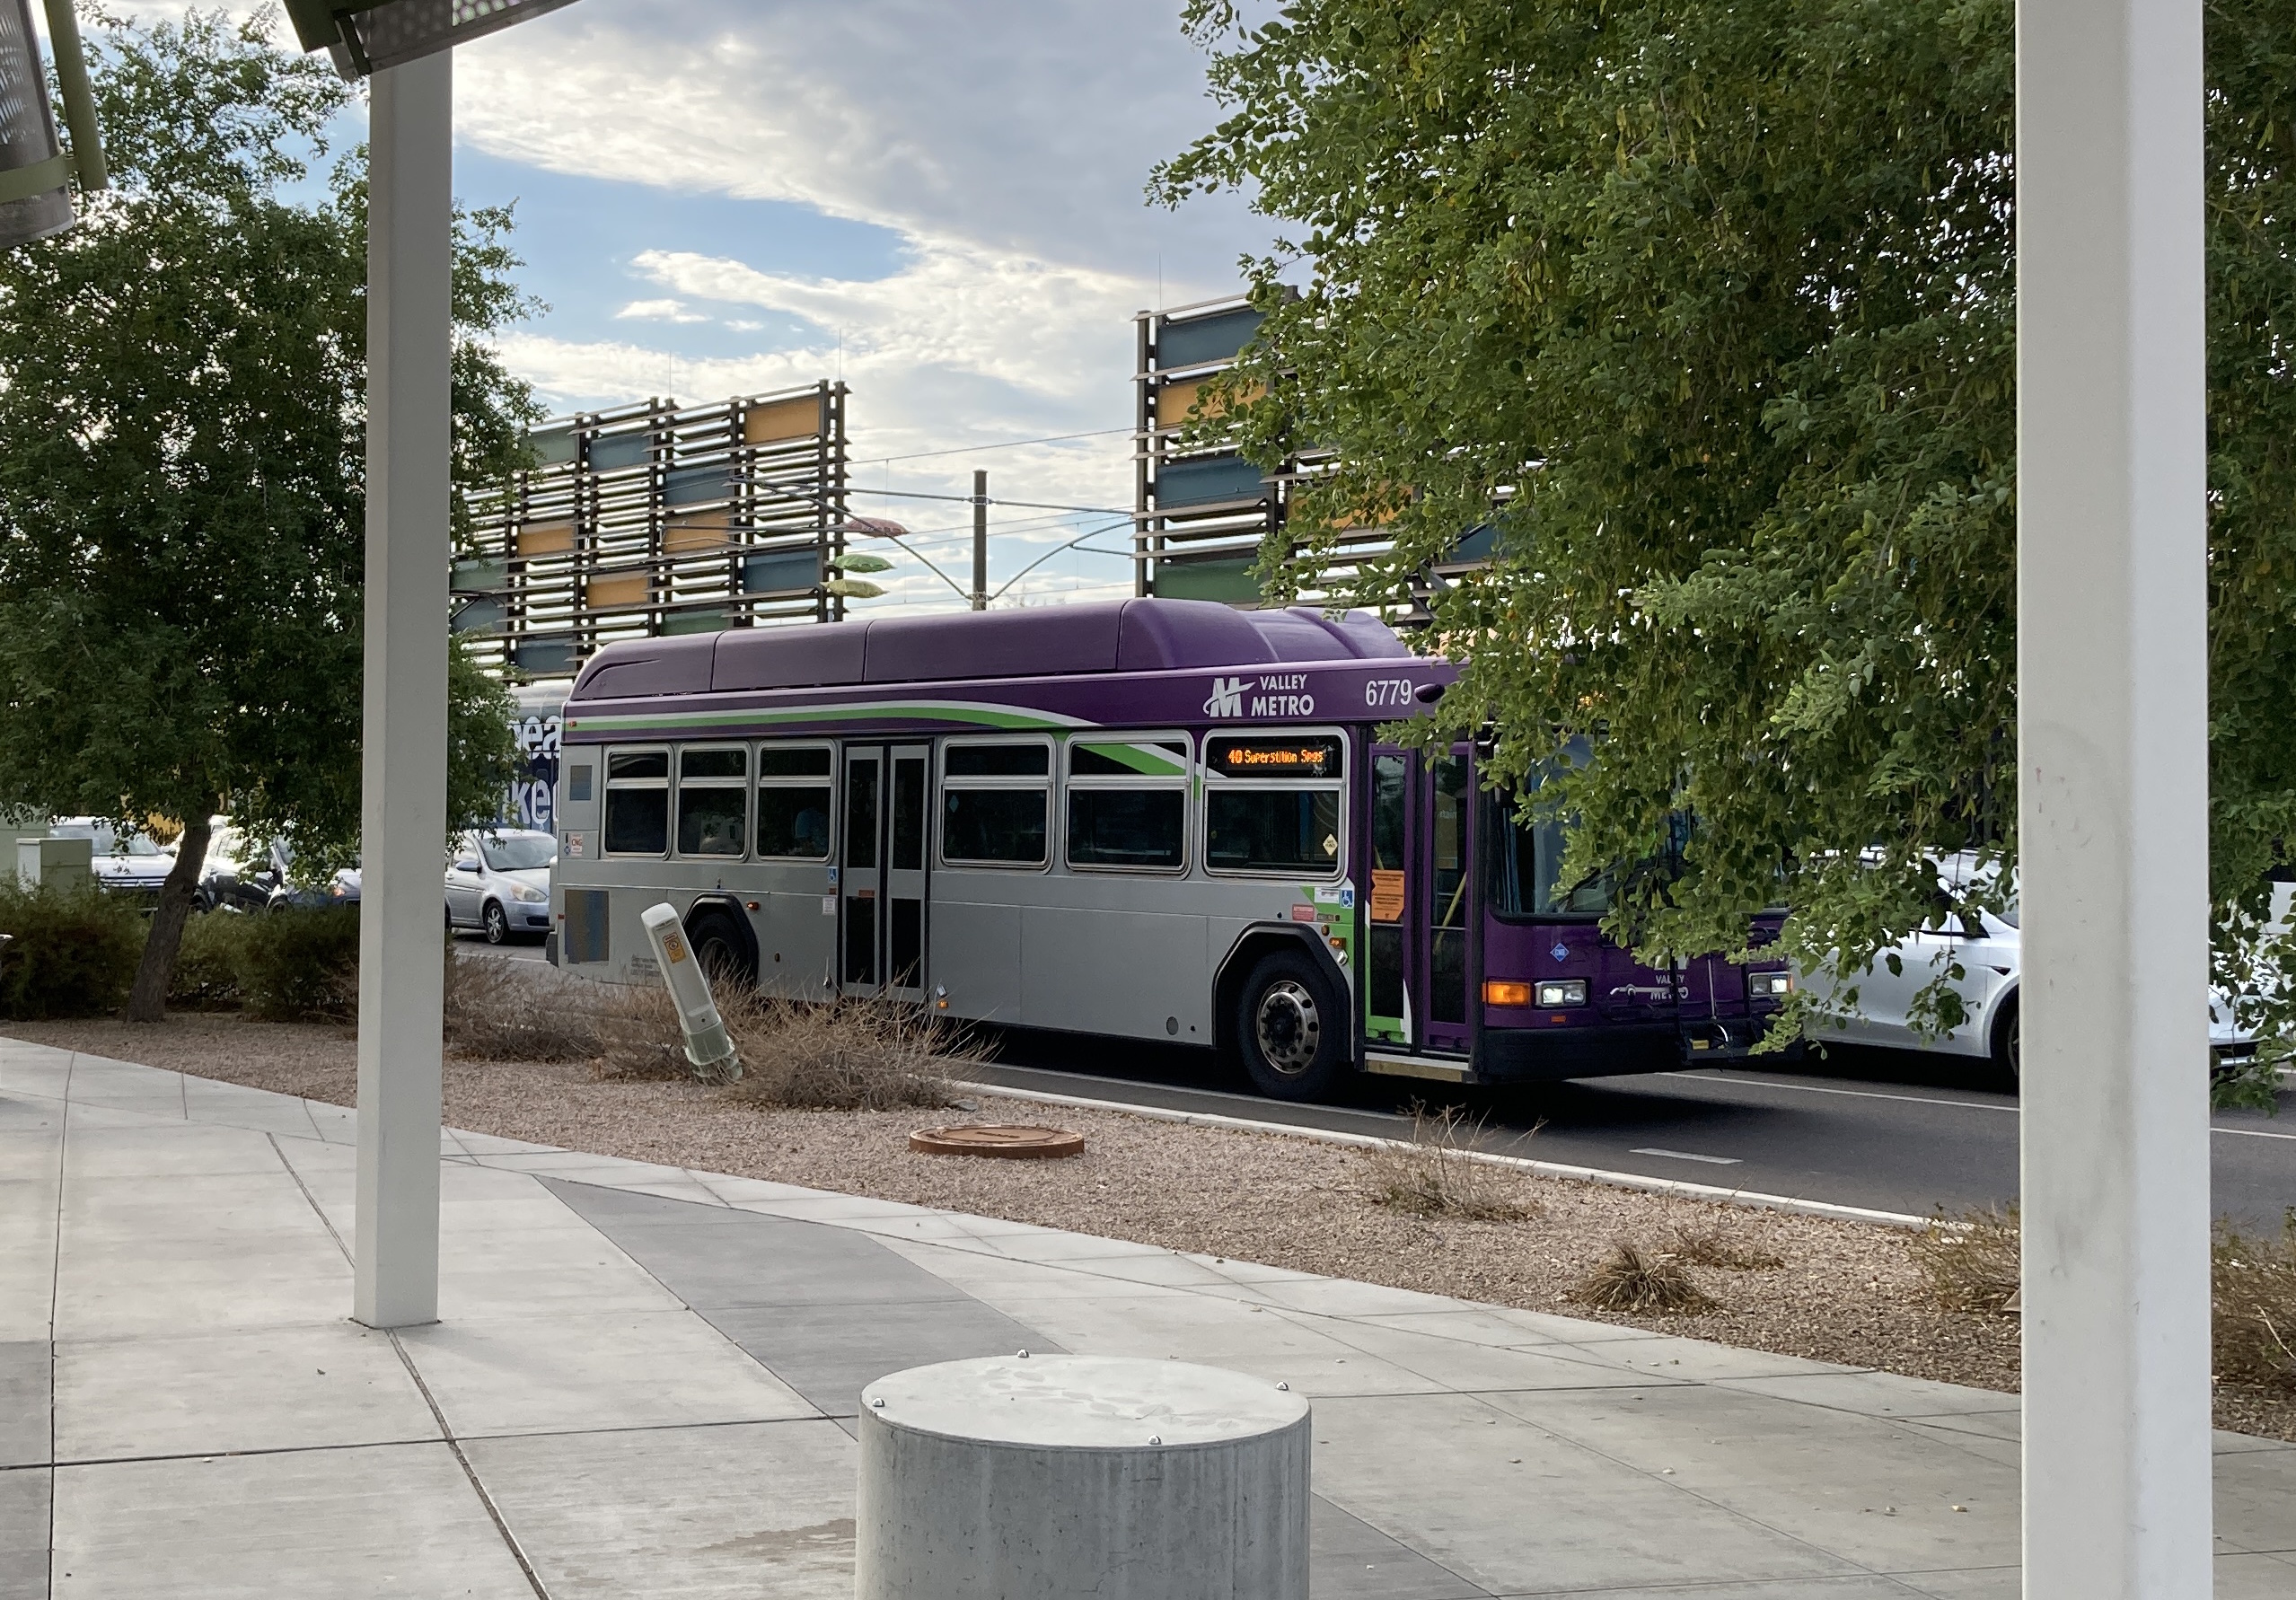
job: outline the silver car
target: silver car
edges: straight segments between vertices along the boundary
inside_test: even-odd
[[[532,830],[500,828],[461,835],[444,876],[446,925],[452,929],[482,930],[489,945],[504,945],[515,936],[543,937],[550,928],[550,871],[557,858],[557,841],[553,834]]]

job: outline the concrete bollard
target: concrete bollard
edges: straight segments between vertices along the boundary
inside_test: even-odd
[[[860,1410],[856,1594],[859,1600],[1039,1600],[1090,1595],[1095,1600],[1307,1600],[1311,1422],[1306,1400],[1273,1383],[1207,1367],[1136,1358],[1025,1354],[946,1363],[894,1373],[866,1387]]]

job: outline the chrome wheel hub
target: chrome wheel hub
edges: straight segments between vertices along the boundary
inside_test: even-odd
[[[1304,986],[1292,980],[1281,980],[1263,990],[1254,1015],[1255,1042],[1267,1065],[1289,1077],[1306,1072],[1315,1061],[1320,1043],[1321,1018],[1314,998]]]

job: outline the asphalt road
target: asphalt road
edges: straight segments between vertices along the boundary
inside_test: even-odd
[[[2018,1195],[2018,1100],[1989,1085],[1984,1065],[1896,1051],[1835,1049],[1793,1072],[1719,1068],[1582,1081],[1500,1095],[1368,1078],[1347,1106],[1296,1106],[1259,1098],[1203,1051],[1133,1047],[1015,1031],[999,1035],[999,1059],[985,1076],[1013,1086],[1389,1136],[1407,1127],[1412,1099],[1456,1103],[1482,1120],[1481,1146],[1540,1159],[1918,1215],[2004,1202]],[[2296,1092],[2284,1090],[2278,1120],[2248,1112],[2217,1113],[2212,1137],[2214,1209],[2256,1226],[2276,1227],[2296,1195]]]
[[[1482,1147],[1551,1161],[1917,1215],[2001,1203],[2017,1198],[2019,1114],[2016,1097],[2000,1091],[1985,1064],[1913,1052],[1841,1046],[1790,1072],[1726,1068],[1587,1080],[1504,1094],[1457,1091],[1435,1084],[1366,1077],[1345,1105],[1298,1106],[1254,1095],[1241,1075],[1205,1051],[1005,1029],[994,1034],[998,1059],[982,1076],[1015,1087],[1386,1136],[1408,1130],[1411,1103],[1457,1104],[1482,1121]],[[2275,1227],[2296,1200],[2296,1090],[2283,1090],[2279,1119],[2245,1112],[2217,1113],[2212,1136],[2214,1208],[2254,1226]],[[540,943],[489,947],[476,935],[459,935],[464,953],[541,963]]]

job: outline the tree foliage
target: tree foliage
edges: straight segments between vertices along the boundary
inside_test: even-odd
[[[81,198],[82,222],[66,233],[0,257],[0,805],[127,819],[180,818],[195,877],[209,813],[226,808],[251,831],[287,834],[303,859],[339,860],[358,848],[364,567],[365,215],[358,160],[345,159],[322,193],[309,180],[348,92],[325,66],[275,48],[268,24],[194,13],[178,23],[101,24],[92,66],[115,188]],[[454,407],[458,486],[498,479],[515,463],[532,401],[479,339],[523,308],[509,281],[506,212],[473,212],[459,221]],[[454,815],[493,816],[511,761],[506,696],[459,655],[452,673]],[[153,925],[163,967],[174,952],[164,913]]]
[[[1635,877],[1612,923],[1646,950],[1741,949],[1752,910],[1787,901],[1796,953],[1848,976],[1938,911],[1934,854],[1965,848],[2014,864],[2015,479],[2012,0],[1297,0],[1256,23],[1227,0],[1192,0],[1185,25],[1208,48],[1223,122],[1156,174],[1157,197],[1238,188],[1289,233],[1247,269],[1267,321],[1228,391],[1245,452],[1268,462],[1310,444],[1336,448],[1339,463],[1262,558],[1280,593],[1351,511],[1392,508],[1396,549],[1342,597],[1376,604],[1479,523],[1495,527],[1497,558],[1434,599],[1432,640],[1465,667],[1427,732],[1447,738],[1496,720],[1496,776],[1570,819],[1576,870],[1647,855],[1681,808],[1698,819],[1678,878]],[[2296,781],[2288,627],[2296,546],[2296,398],[2283,339],[2296,296],[2288,227],[2296,8],[2284,0],[2223,0],[2208,11],[2214,893],[2221,916],[2260,909],[2265,870],[2286,864]],[[1559,741],[1592,736],[1595,760],[1553,771]],[[1939,1025],[1961,1020],[1942,984],[1928,997]],[[1979,877],[1971,902],[1999,901],[2003,879]]]

